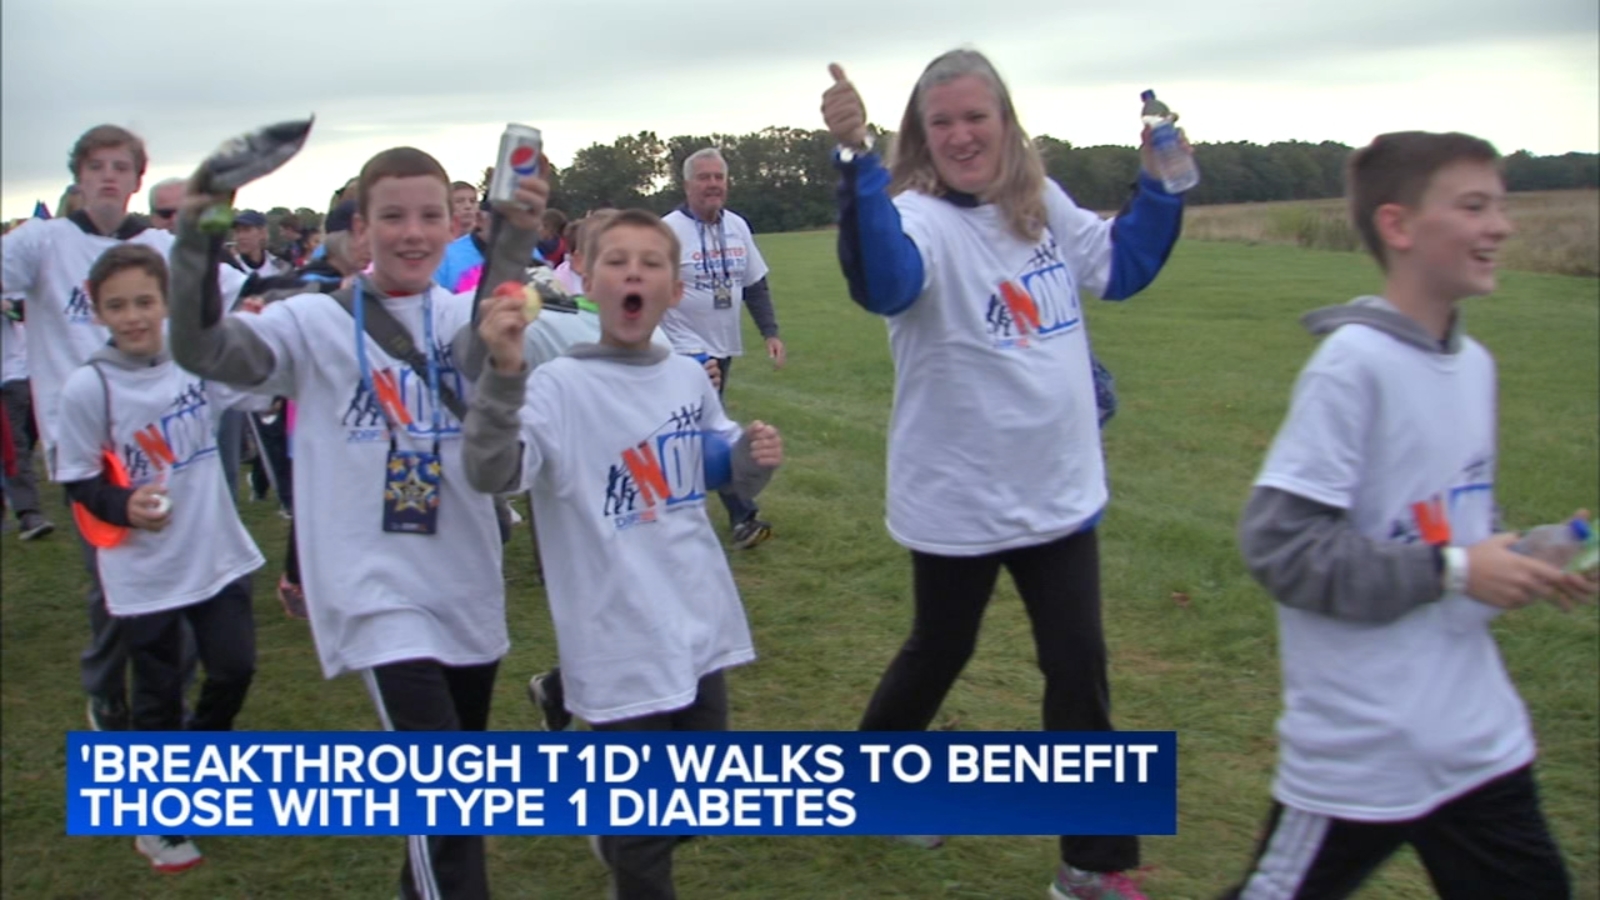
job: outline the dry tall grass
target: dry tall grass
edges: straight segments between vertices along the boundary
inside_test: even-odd
[[[1517,230],[1507,241],[1500,255],[1501,266],[1510,269],[1592,277],[1600,276],[1600,192],[1590,190],[1510,193],[1509,210]],[[1342,199],[1196,206],[1185,211],[1184,237],[1194,240],[1286,244],[1325,250],[1359,251],[1360,241],[1350,224]]]

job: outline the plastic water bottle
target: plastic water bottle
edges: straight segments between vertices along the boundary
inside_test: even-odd
[[[1175,124],[1177,116],[1171,113],[1167,106],[1156,98],[1153,90],[1146,90],[1141,94],[1144,104],[1142,115],[1143,122],[1152,130],[1150,139],[1157,171],[1153,174],[1160,178],[1166,191],[1173,194],[1183,193],[1196,186],[1200,179],[1198,169],[1191,154],[1185,150]]]
[[[1512,546],[1513,550],[1569,571],[1578,572],[1594,568],[1600,563],[1600,542],[1594,529],[1583,519],[1575,518],[1566,522],[1539,526],[1531,530]]]

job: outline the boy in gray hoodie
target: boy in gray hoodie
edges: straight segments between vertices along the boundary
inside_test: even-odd
[[[109,614],[117,620],[133,669],[131,727],[140,731],[230,731],[254,679],[255,645],[250,575],[265,562],[230,502],[218,452],[215,426],[227,407],[264,408],[270,399],[234,392],[184,371],[174,363],[165,343],[167,265],[158,250],[127,242],[110,248],[93,263],[86,284],[94,315],[110,331],[110,342],[67,378],[60,397],[57,473],[78,508],[79,527],[97,548],[92,558]],[[203,861],[196,845],[181,835],[142,835],[134,844],[159,872],[181,871]],[[206,676],[191,721],[183,722],[184,626],[190,626]]]
[[[783,458],[778,430],[757,420],[742,428],[728,419],[703,365],[652,342],[660,318],[682,295],[677,237],[650,212],[630,209],[597,226],[585,239],[589,295],[599,309],[600,341],[572,346],[565,355],[533,368],[528,357],[524,300],[496,295],[481,310],[479,330],[488,355],[464,422],[463,469],[472,487],[491,494],[531,490],[562,672],[566,708],[602,731],[721,731],[729,727],[725,670],[754,660],[753,641],[728,562],[706,512],[707,497],[724,484],[747,500],[759,493]],[[611,870],[612,896],[620,900],[671,900],[673,836],[605,836],[596,851]]]
[[[1243,898],[1328,898],[1349,896],[1404,843],[1415,848],[1441,897],[1567,897],[1570,889],[1562,859],[1543,818],[1531,770],[1536,748],[1525,708],[1501,661],[1489,624],[1497,615],[1549,596],[1565,606],[1594,593],[1593,583],[1511,550],[1516,537],[1495,528],[1496,380],[1493,358],[1462,330],[1457,302],[1495,289],[1495,253],[1510,231],[1498,154],[1490,144],[1465,134],[1384,134],[1351,157],[1346,188],[1355,225],[1386,275],[1385,294],[1314,312],[1304,320],[1312,333],[1326,337],[1297,380],[1290,409],[1255,484],[1240,527],[1241,549],[1251,572],[1276,598],[1285,705],[1278,727],[1280,750],[1269,823],[1248,877],[1227,896]]]

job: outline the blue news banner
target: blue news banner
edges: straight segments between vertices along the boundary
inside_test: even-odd
[[[187,835],[684,834],[880,835],[899,834],[1037,835],[1092,834],[1176,834],[1176,734],[1171,732],[1070,733],[1066,732],[944,733],[799,732],[635,733],[76,732],[68,734],[67,831],[70,835],[183,834]]]

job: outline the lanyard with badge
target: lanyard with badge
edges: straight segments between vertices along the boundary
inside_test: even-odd
[[[422,298],[422,314],[431,410],[432,452],[398,449],[395,425],[408,426],[413,423],[399,390],[398,381],[391,372],[385,371],[375,380],[367,358],[364,302],[362,278],[355,281],[352,309],[361,382],[382,413],[389,438],[389,448],[386,461],[382,519],[384,532],[436,535],[441,493],[442,467],[440,453],[440,436],[442,432],[439,366],[434,338],[433,311],[430,288]]]
[[[717,224],[718,230],[717,248],[721,256],[722,277],[719,279],[711,264],[711,258],[706,245],[706,224],[696,219],[697,228],[702,248],[702,268],[713,283],[714,310],[730,309],[732,305],[732,279],[729,266],[725,225],[725,220],[719,212]]]

